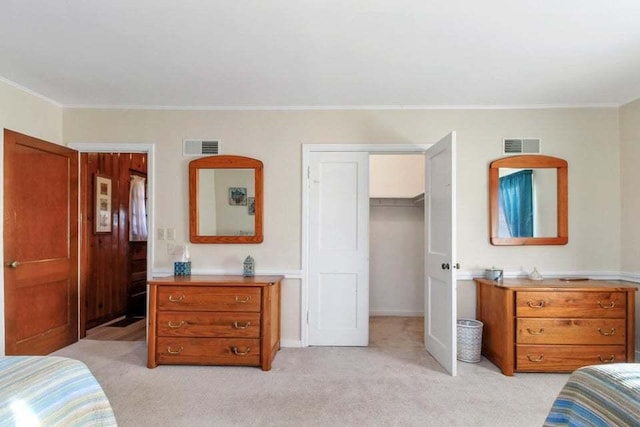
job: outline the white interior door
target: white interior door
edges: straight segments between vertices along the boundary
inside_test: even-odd
[[[309,190],[309,344],[333,346],[367,346],[369,339],[369,183],[369,152],[312,152],[310,159]]]
[[[456,219],[455,202],[455,132],[452,132],[426,151],[425,186],[425,315],[424,320],[425,348],[450,374],[455,376],[457,370],[456,349],[456,302],[455,234]]]

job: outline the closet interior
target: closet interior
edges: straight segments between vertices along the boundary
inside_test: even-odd
[[[369,308],[370,324],[370,342],[373,346],[380,339],[415,340],[418,333],[420,342],[423,342],[422,331],[424,311],[424,212],[425,162],[424,154],[371,154],[369,158],[370,208],[370,269],[369,280],[370,304]],[[403,337],[393,337],[386,331],[399,332]]]

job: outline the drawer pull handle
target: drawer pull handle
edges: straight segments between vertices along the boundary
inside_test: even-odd
[[[611,328],[610,332],[602,331],[601,328],[598,328],[598,331],[601,335],[606,336],[612,336],[615,334],[616,330],[615,328]]]
[[[248,355],[250,353],[251,349],[250,347],[247,347],[245,351],[240,351],[236,346],[232,347],[232,350],[235,355],[242,356]]]
[[[244,298],[238,297],[240,296],[235,296],[235,302],[245,304],[243,303],[247,303],[251,300],[251,296],[245,296]]]
[[[544,332],[544,328],[541,328],[537,331],[532,330],[529,328],[527,328],[528,333],[531,335],[542,335]]]
[[[600,301],[598,301],[599,306],[604,309],[612,309],[616,306],[615,301],[610,301],[609,305],[605,305]]]
[[[531,301],[527,301],[528,306],[532,308],[542,308],[545,306],[545,302],[543,300],[539,300],[537,304],[532,303]]]
[[[178,355],[183,351],[183,347],[182,346],[180,347],[176,350],[172,350],[171,346],[168,346],[167,349],[167,353],[171,354],[172,355]]]
[[[598,355],[598,359],[599,359],[601,363],[613,363],[615,360],[615,355],[611,355],[609,359],[603,359],[601,355]]]
[[[234,321],[233,323],[233,327],[236,329],[246,329],[252,324],[250,323],[252,322],[248,321],[243,324],[241,324],[237,321]]]
[[[174,297],[173,295],[169,295],[168,299],[169,299],[170,302],[179,302],[183,301],[185,297],[184,294],[182,294],[178,297]]]
[[[168,327],[172,329],[177,329],[183,326],[185,322],[181,320],[181,321],[174,324],[172,321],[168,321],[167,324]]]
[[[544,360],[544,355],[542,354],[537,358],[533,358],[531,355],[527,354],[527,359],[531,362],[537,363],[545,361]]]

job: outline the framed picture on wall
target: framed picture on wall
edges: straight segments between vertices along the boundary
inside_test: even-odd
[[[246,187],[229,187],[229,205],[234,206],[247,206],[247,191]]]
[[[112,229],[112,180],[108,177],[96,174],[95,179],[95,192],[94,229],[94,233],[111,233]]]

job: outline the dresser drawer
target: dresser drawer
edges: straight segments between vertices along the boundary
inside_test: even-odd
[[[187,338],[157,337],[157,359],[159,363],[168,364],[207,364],[230,365],[260,365],[260,339],[226,338]]]
[[[597,364],[626,362],[625,346],[575,345],[560,345],[556,346],[534,345],[516,345],[516,370],[524,372],[569,372],[583,366]]]
[[[626,341],[626,324],[625,319],[594,319],[590,318],[576,319],[518,318],[516,322],[516,343],[521,344],[573,344],[624,345]]]
[[[215,337],[226,338],[230,337],[247,338],[260,338],[260,314],[252,312],[170,312],[164,311],[158,313],[157,322],[157,336],[207,337]]]
[[[566,292],[562,291],[548,292],[525,292],[516,293],[516,317],[557,317],[574,318],[579,317],[602,318],[626,318],[626,292]]]
[[[261,307],[261,290],[257,287],[201,287],[179,286],[163,286],[158,289],[158,310],[163,311],[242,311],[259,312]]]

